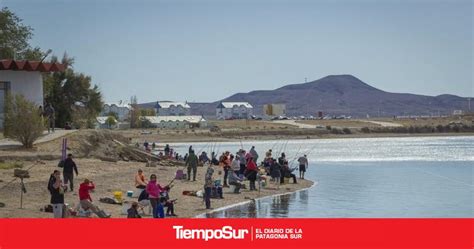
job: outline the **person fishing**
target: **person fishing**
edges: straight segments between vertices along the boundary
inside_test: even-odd
[[[259,156],[256,150],[255,151],[255,146],[252,146],[249,152],[252,156],[254,162],[257,163],[258,158]]]
[[[211,204],[210,200],[211,196],[212,188],[214,185],[213,177],[212,176],[214,172],[213,165],[211,164],[209,164],[208,168],[205,175],[204,192],[204,199],[206,207],[206,209],[211,209]]]
[[[90,195],[90,191],[95,189],[95,185],[92,180],[91,182],[89,179],[85,179],[83,183],[80,184],[79,193],[80,204],[83,209],[85,210],[89,209],[95,213],[98,217],[103,218],[109,218],[112,216],[109,214],[107,214],[96,205],[92,203],[92,199]]]
[[[245,176],[250,182],[250,191],[255,191],[257,190],[255,184],[256,178],[257,180],[258,169],[256,164],[253,160],[253,158],[254,157],[250,156],[249,157],[247,160],[247,164],[245,172]]]
[[[55,169],[53,173],[50,177],[48,184],[48,191],[49,189],[51,195],[51,199],[50,202],[53,208],[54,218],[63,218],[64,195],[65,186],[63,184],[61,179],[61,175],[60,171],[56,170]]]
[[[299,165],[299,175],[300,179],[304,179],[304,176],[306,171],[308,167],[308,162],[307,155],[304,155],[298,159]]]
[[[196,181],[197,167],[198,163],[198,159],[194,152],[195,151],[191,149],[189,154],[186,160],[185,166],[187,166],[187,179],[189,182],[191,178],[191,170],[193,174],[193,181]]]
[[[148,193],[151,206],[152,206],[154,218],[158,218],[154,216],[159,212],[157,211],[159,202],[161,196],[161,192],[165,189],[157,182],[157,178],[155,174],[152,174],[146,188],[146,192]]]

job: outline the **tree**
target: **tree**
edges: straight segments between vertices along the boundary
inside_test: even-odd
[[[41,136],[44,129],[43,122],[38,107],[34,105],[34,103],[28,101],[21,95],[17,95],[13,96],[7,96],[5,108],[5,125],[4,133],[6,137],[19,141],[26,148],[32,148],[35,141]]]
[[[108,116],[105,122],[109,128],[111,128],[117,124],[117,122],[114,116]]]
[[[136,128],[140,127],[140,118],[141,114],[140,109],[138,105],[137,97],[132,95],[130,103],[131,107],[130,114],[130,127],[132,128]]]
[[[119,117],[117,113],[112,111],[109,112],[105,115],[110,117],[111,116],[115,118],[117,121],[119,118]]]
[[[21,19],[7,8],[5,7],[0,10],[0,59],[18,59],[39,60],[45,55],[38,47],[32,48],[29,43],[29,41],[33,36],[33,29],[29,26],[23,24]]]
[[[93,128],[89,126],[94,123],[92,122],[101,111],[103,106],[102,96],[97,85],[92,86],[91,77],[83,74],[74,72],[72,67],[74,60],[65,53],[62,59],[61,63],[65,64],[68,68],[63,72],[56,72],[44,75],[44,89],[45,101],[52,104],[56,111],[56,124],[62,128],[66,122],[74,121],[75,122],[86,123],[88,128]],[[57,57],[54,57],[50,60],[53,62],[57,61]],[[79,113],[74,113],[75,111],[80,109]]]
[[[156,112],[155,109],[140,109],[140,116],[156,116]]]

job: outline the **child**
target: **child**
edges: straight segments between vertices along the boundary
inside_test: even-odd
[[[155,210],[156,214],[155,212],[154,217],[159,218],[165,218],[164,205],[165,207],[166,202],[166,198],[164,197],[160,197],[159,202],[157,205],[157,208]]]
[[[133,202],[131,206],[127,211],[127,214],[128,212],[127,218],[143,218],[139,215],[138,210],[138,204],[137,202]]]

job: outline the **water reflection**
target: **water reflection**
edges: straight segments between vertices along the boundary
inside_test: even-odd
[[[205,217],[210,218],[257,218],[266,217],[273,218],[290,217],[291,208],[296,207],[301,208],[308,204],[308,190],[304,190],[295,193],[259,199],[260,200],[253,200],[248,203],[230,208],[220,211],[206,214]]]

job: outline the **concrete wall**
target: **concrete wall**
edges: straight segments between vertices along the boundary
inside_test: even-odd
[[[28,100],[38,105],[43,105],[43,83],[42,76],[40,72],[15,71],[5,70],[0,70],[0,81],[6,82],[10,82],[10,93],[13,95],[17,94],[21,94]]]

